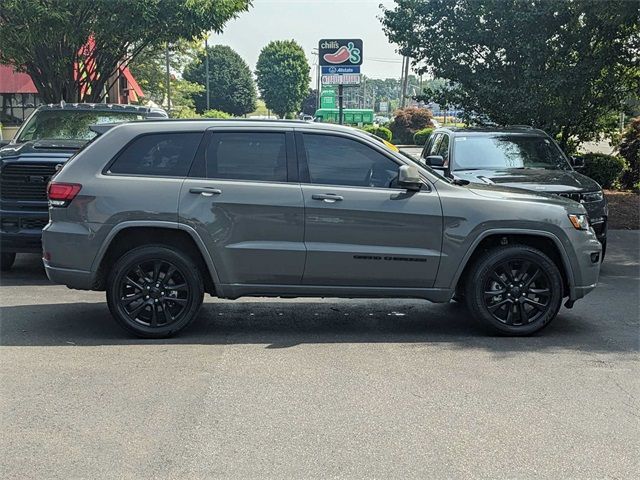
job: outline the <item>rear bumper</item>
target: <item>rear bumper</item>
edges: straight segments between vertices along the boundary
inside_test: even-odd
[[[44,263],[46,274],[50,281],[57,284],[63,284],[70,288],[84,290],[91,290],[93,283],[93,273],[85,271],[50,266],[45,259]]]

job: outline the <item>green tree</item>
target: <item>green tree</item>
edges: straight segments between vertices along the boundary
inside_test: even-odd
[[[288,41],[273,41],[262,49],[256,67],[257,82],[261,95],[269,109],[281,118],[300,111],[302,103],[308,93],[310,78],[309,74],[310,68],[303,49],[294,40]]]
[[[152,101],[158,104],[166,104],[166,51],[164,45],[151,45],[141,51],[129,64],[130,69],[144,93],[144,99]],[[189,106],[193,108],[194,104],[191,99],[184,105],[185,99],[180,98],[180,91],[186,95],[191,89],[199,90],[197,85],[187,86],[177,73],[182,71],[186,65],[194,60],[200,52],[203,38],[192,41],[181,40],[169,45],[169,63],[171,78],[171,102],[173,106]]]
[[[594,137],[598,132],[600,119],[620,109],[621,101],[640,92],[640,73],[637,67],[639,36],[637,3],[621,0],[566,0],[532,1],[510,0],[397,0],[395,8],[384,10],[382,20],[384,29],[390,40],[398,44],[402,53],[413,57],[419,73],[429,73],[450,81],[447,86],[428,90],[426,99],[445,104],[462,106],[468,113],[484,115],[498,124],[531,124],[559,137],[564,147],[572,136],[582,140]]]
[[[301,111],[305,114],[310,115],[314,115],[317,109],[317,99],[318,91],[315,89],[309,89],[307,94],[302,103]]]
[[[249,8],[251,0],[3,0],[0,10],[0,63],[9,63],[30,75],[42,99],[47,102],[68,101],[99,101],[104,97],[114,73],[150,45],[161,45],[181,39],[192,39],[212,30],[219,33],[227,21]]]
[[[210,108],[224,111],[239,116],[252,112],[256,107],[256,89],[251,71],[245,61],[231,47],[220,45],[208,47],[209,66]],[[200,113],[207,109],[206,98],[206,72],[205,57],[206,53],[202,51],[194,60],[185,67],[183,74],[185,80],[202,85],[205,89],[194,97],[196,109]]]

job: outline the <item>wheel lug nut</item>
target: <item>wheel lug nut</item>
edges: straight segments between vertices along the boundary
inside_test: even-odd
[[[148,299],[149,299],[149,298],[148,294],[145,298]]]
[[[156,303],[159,301],[156,299],[153,301]]]

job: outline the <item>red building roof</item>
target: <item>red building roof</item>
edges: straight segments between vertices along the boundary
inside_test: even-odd
[[[33,82],[28,74],[24,73],[15,72],[13,68],[9,65],[0,65],[0,94],[38,94],[37,90]],[[122,67],[118,70],[126,79],[129,87],[127,93],[129,101],[137,102],[143,96],[143,92],[135,79],[127,67]]]
[[[11,66],[5,65],[0,65],[0,94],[14,94],[18,93],[29,94],[37,94],[37,90],[33,82],[28,74],[15,72]]]

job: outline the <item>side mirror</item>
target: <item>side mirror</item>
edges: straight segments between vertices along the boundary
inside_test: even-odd
[[[574,157],[573,155],[570,159],[571,165],[575,168],[580,168],[584,167],[585,163],[584,158],[582,157]]]
[[[399,169],[398,178],[398,182],[399,186],[408,190],[419,191],[422,187],[423,183],[420,177],[419,172],[417,167],[412,165],[402,165]]]
[[[444,159],[442,156],[438,155],[429,155],[431,156],[427,156],[425,160],[427,164],[431,166],[432,167],[440,168],[444,166]]]

